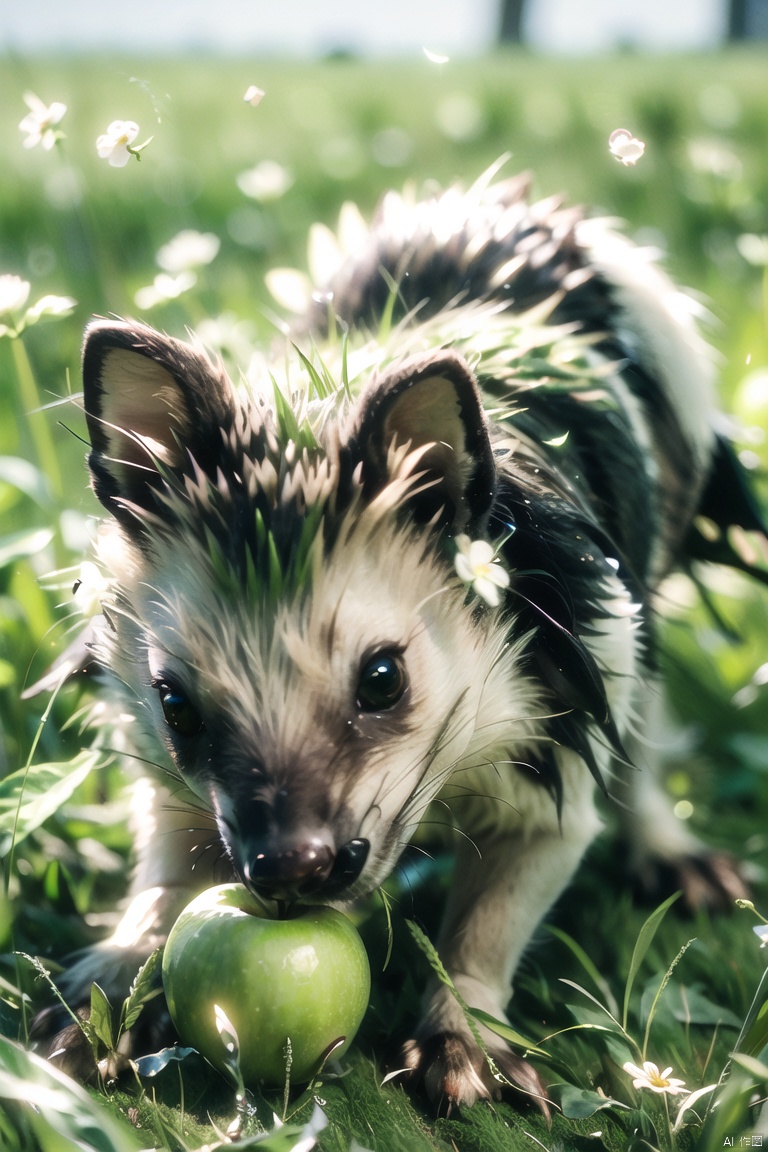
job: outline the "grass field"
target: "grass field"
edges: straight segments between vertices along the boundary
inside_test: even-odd
[[[29,1059],[22,1048],[33,1007],[45,1000],[45,984],[21,953],[41,957],[48,967],[103,933],[123,891],[129,854],[123,776],[115,763],[88,770],[78,688],[65,689],[54,702],[20,697],[63,645],[70,594],[98,508],[84,477],[83,415],[67,398],[77,393],[81,331],[91,314],[137,314],[135,292],[154,283],[159,248],[188,227],[217,235],[221,248],[191,289],[142,313],[147,320],[178,335],[201,324],[227,357],[242,357],[271,338],[279,308],[264,285],[269,268],[306,265],[306,236],[312,221],[334,225],[342,202],[355,200],[367,217],[388,186],[472,180],[503,153],[511,154],[506,170],[531,169],[535,196],[562,193],[625,220],[630,234],[663,250],[672,274],[708,302],[724,400],[747,419],[741,447],[768,463],[745,392],[744,378],[768,367],[768,109],[765,52],[701,57],[545,62],[520,53],[446,64],[333,60],[312,64],[107,59],[3,60],[0,72],[0,271],[31,282],[30,305],[47,293],[77,301],[67,315],[47,317],[14,339],[9,316],[0,315],[0,839],[4,876],[0,917],[0,1145],[11,1152],[150,1148],[195,1149],[214,1144],[237,1114],[234,1093],[192,1058],[157,1075],[85,1094]],[[512,1008],[515,1025],[548,1054],[536,1062],[562,1108],[551,1126],[504,1103],[435,1119],[425,1100],[381,1079],[413,1013],[430,964],[407,930],[410,918],[431,930],[445,867],[406,868],[392,880],[393,953],[385,969],[386,914],[378,896],[356,914],[373,962],[372,1006],[342,1076],[327,1072],[311,1092],[255,1096],[240,1116],[248,1148],[293,1149],[319,1098],[329,1122],[317,1138],[323,1152],[522,1149],[605,1150],[737,1147],[757,1115],[748,1106],[768,1090],[768,984],[752,911],[686,920],[674,908],[647,923],[654,909],[635,905],[620,878],[621,849],[608,829],[523,963]],[[768,596],[715,569],[701,575],[707,598],[741,640],[729,638],[687,581],[671,587],[664,658],[689,745],[667,784],[683,814],[707,840],[764,867],[768,854]],[[673,1129],[680,1100],[636,1091],[621,1066],[628,1059],[672,1067],[691,1092],[711,1086]],[[56,147],[24,149],[19,128],[26,90],[67,105]],[[135,119],[147,149],[119,170],[97,157],[95,139],[115,119]],[[647,143],[646,155],[634,169],[620,165],[607,153],[608,136],[624,126]],[[267,92],[256,108],[241,98],[252,82]],[[755,905],[768,917],[765,879],[756,883]],[[273,1112],[287,1120],[276,1132]]]

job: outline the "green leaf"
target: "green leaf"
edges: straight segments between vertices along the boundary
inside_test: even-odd
[[[545,929],[568,948],[582,966],[600,992],[605,1001],[606,1007],[612,1017],[616,1017],[618,1013],[618,1006],[607,982],[601,974],[594,963],[585,951],[574,939],[561,929],[554,925],[544,925]]]
[[[90,1007],[90,1012],[87,1024],[87,1029],[90,1034],[100,1040],[107,1050],[111,1051],[115,1048],[116,1040],[112,1025],[112,1009],[109,1001],[101,987],[94,982],[91,986]]]
[[[768,1043],[768,968],[763,974],[740,1033],[735,1045],[735,1050],[752,1055],[758,1055]]]
[[[191,1055],[197,1054],[197,1049],[190,1047],[183,1047],[179,1045],[175,1045],[160,1050],[160,1051],[137,1058],[134,1062],[139,1075],[146,1078],[152,1078],[167,1067],[169,1063],[183,1061]]]
[[[709,999],[695,986],[688,987],[671,981],[664,991],[664,1006],[677,1022],[689,1025],[715,1026],[719,1025],[739,1029],[742,1023],[741,1019],[731,1010],[715,1003]],[[648,1019],[648,1013],[657,993],[657,980],[643,991],[640,1012],[641,1019]]]
[[[468,1011],[471,1016],[494,1033],[513,1045],[541,1057],[549,1058],[549,1054],[544,1050],[538,1047],[510,1025],[497,1019],[488,1013],[480,1009],[469,1007]]]
[[[600,1004],[595,1000],[596,1006],[568,1004],[568,1008],[580,1027],[601,1033],[599,1039],[605,1046],[607,1050],[616,1063],[621,1066],[627,1060],[636,1059],[637,1054],[633,1049],[628,1037],[622,1033],[620,1026]],[[606,1024],[606,1018],[611,1020],[613,1027]]]
[[[44,549],[53,538],[53,531],[46,528],[25,530],[10,534],[0,539],[0,570],[30,556],[36,555]]]
[[[732,1058],[734,1062],[743,1068],[760,1083],[768,1083],[768,1065],[762,1061],[745,1054],[735,1053]]]
[[[22,458],[10,456],[0,456],[0,481],[16,489],[20,492],[32,498],[36,503],[45,508],[49,506],[51,499],[50,485],[44,473],[30,462]]]
[[[135,1023],[139,1017],[145,1005],[160,994],[161,988],[153,984],[159,965],[162,954],[162,948],[156,948],[139,970],[131,986],[128,996],[122,1006],[120,1027],[119,1032],[128,1031]]]
[[[397,283],[383,265],[379,269],[380,274],[385,281],[389,290],[388,298],[380,318],[378,336],[381,343],[385,343],[391,332],[395,305],[400,295]]]
[[[104,1102],[93,1098],[73,1080],[56,1069],[46,1060],[24,1049],[19,1045],[0,1035],[0,1098],[18,1102],[35,1132],[38,1147],[46,1152],[67,1152],[87,1149],[91,1152],[136,1152],[146,1145],[139,1135],[108,1108]]]
[[[555,1084],[548,1087],[548,1093],[553,1102],[559,1106],[564,1117],[574,1120],[587,1118],[602,1110],[612,1107],[627,1109],[627,1105],[589,1090],[579,1088],[569,1084]]]
[[[69,762],[45,763],[20,770],[0,781],[0,856],[6,856],[13,844],[18,844],[58,810],[98,764],[104,754],[91,748],[82,752]]]
[[[622,1025],[625,1031],[627,1027],[630,998],[635,979],[652,942],[657,930],[670,906],[680,897],[682,893],[678,891],[665,900],[646,920],[641,929],[635,944],[625,987]]]

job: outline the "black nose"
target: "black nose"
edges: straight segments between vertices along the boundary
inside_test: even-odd
[[[261,895],[278,900],[290,900],[319,893],[329,899],[342,895],[360,876],[367,858],[370,846],[368,839],[354,839],[342,845],[336,854],[325,840],[315,837],[301,844],[282,850],[256,851],[251,859],[242,866],[242,878],[246,884]]]
[[[287,848],[258,851],[243,866],[242,872],[245,883],[262,895],[277,899],[290,899],[310,894],[321,888],[331,873],[335,862],[335,854],[330,844],[314,836],[303,843],[293,845]]]

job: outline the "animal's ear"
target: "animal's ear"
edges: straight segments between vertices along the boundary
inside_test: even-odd
[[[160,481],[160,469],[183,469],[193,457],[198,467],[211,474],[221,453],[222,429],[230,423],[233,409],[233,388],[224,371],[215,367],[204,353],[142,325],[96,320],[87,328],[83,351],[84,406],[91,445],[89,460],[95,493],[104,505],[119,518],[126,516],[126,506],[153,507],[153,493]]]
[[[443,349],[429,354],[411,357],[372,381],[361,397],[350,445],[361,458],[364,489],[371,495],[381,490],[390,479],[393,445],[423,450],[417,470],[424,475],[418,491],[409,502],[409,508],[420,522],[433,521],[458,533],[480,527],[492,503],[497,481],[486,417],[477,383],[466,361],[455,351]]]

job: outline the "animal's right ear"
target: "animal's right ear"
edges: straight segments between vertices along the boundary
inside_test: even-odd
[[[231,424],[234,402],[233,388],[226,374],[202,352],[143,325],[97,320],[87,328],[83,351],[84,406],[91,445],[89,460],[95,493],[108,510],[120,519],[133,520],[129,507],[154,508],[153,494],[161,482],[160,469],[179,471],[189,466],[190,458],[206,473],[214,476],[222,445],[222,430]]]

